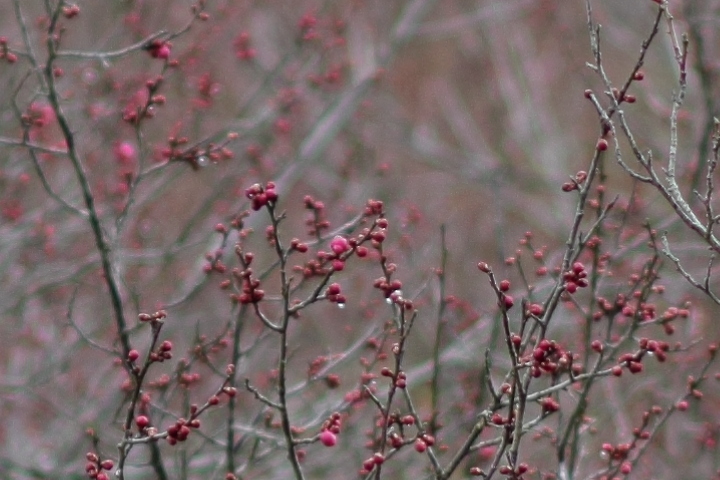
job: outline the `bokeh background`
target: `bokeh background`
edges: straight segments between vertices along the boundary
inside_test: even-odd
[[[207,21],[192,18],[190,1],[78,2],[80,15],[62,22],[57,84],[110,243],[134,346],[147,349],[150,334],[134,320],[137,314],[165,307],[170,315],[161,337],[174,341],[176,358],[152,369],[153,420],[161,426],[182,415],[190,403],[201,403],[220,385],[237,324],[243,324],[239,376],[272,393],[277,342],[249,312],[241,312],[218,286],[226,275],[205,273],[206,255],[224,247],[223,262],[233,268],[232,235],[225,245],[214,229],[248,207],[244,189],[256,182],[277,181],[281,208],[287,212],[281,237],[307,239],[304,195],[323,201],[332,229],[351,220],[371,197],[384,201],[390,225],[386,250],[419,312],[406,360],[418,409],[431,415],[427,387],[441,299],[445,300],[440,342],[444,357],[439,438],[451,453],[487,399],[479,382],[488,348],[499,372],[509,364],[502,354],[494,295],[475,265],[482,260],[513,281],[514,295],[542,298],[552,281],[533,275],[539,264],[519,242],[527,231],[551,268],[561,261],[577,196],[561,192],[561,184],[589,165],[600,130],[597,114],[582,92],[589,88],[602,97],[604,86],[586,62],[592,62],[585,1],[466,0],[206,1]],[[46,60],[47,2],[8,0],[0,4],[0,31],[18,62],[0,61],[0,428],[0,468],[3,478],[83,478],[84,455],[94,448],[87,429],[96,431],[99,450],[112,459],[121,435],[126,374],[116,361],[117,331],[89,223],[49,195],[38,172],[62,201],[84,209],[77,178],[62,150],[64,143],[36,70]],[[366,338],[379,338],[391,312],[372,283],[381,273],[376,262],[353,259],[337,278],[348,298],[347,306],[317,305],[305,312],[294,328],[291,364],[292,406],[297,423],[313,435],[328,412],[342,407],[347,392],[357,391]],[[657,310],[692,302],[691,316],[670,338],[683,346],[665,365],[652,364],[643,375],[604,383],[593,395],[582,442],[578,478],[587,478],[603,464],[599,444],[629,441],[643,411],[654,404],[671,405],[704,360],[708,342],[717,339],[715,309],[665,262],[660,283],[666,286]],[[612,273],[603,277],[598,294],[613,296],[652,255],[642,222],[669,233],[672,247],[691,271],[701,276],[709,259],[706,248],[674,217],[672,209],[649,187],[633,183],[608,154],[603,163],[607,198],[620,197],[604,246],[612,256]],[[686,196],[702,182],[713,115],[718,115],[718,1],[671,1],[676,28],[690,38],[689,88],[679,124],[679,173]],[[719,392],[710,382],[703,400],[669,421],[637,468],[639,478],[716,478]],[[643,66],[645,79],[630,88],[638,101],[624,108],[639,144],[662,162],[669,149],[669,114],[679,74],[664,22]],[[633,68],[659,8],[653,1],[591,1],[595,21],[600,23],[603,64],[614,83],[622,84]],[[244,478],[277,478],[290,474],[262,406],[248,392],[241,392],[237,414],[237,468]],[[209,412],[200,433],[181,448],[162,446],[170,478],[223,478],[226,409]],[[362,447],[374,425],[371,405],[351,409],[337,449],[307,446],[308,478],[353,478],[370,451]],[[163,163],[169,137],[187,137],[190,144],[224,143],[232,131],[231,159]],[[523,459],[539,470],[532,479],[557,471],[552,433],[541,429],[523,451]],[[552,336],[581,352],[584,316],[567,307],[553,318]],[[138,130],[122,118],[147,99],[146,82],[161,75],[164,100]],[[246,239],[260,270],[275,261],[264,239],[267,215],[258,211],[245,222],[257,232]],[[122,50],[162,30],[171,36],[173,68],[141,49]],[[426,472],[419,455],[409,451],[385,468],[391,478],[408,478]],[[308,365],[322,355],[332,360],[327,372],[340,375],[340,387],[330,390],[321,378],[308,380]],[[132,452],[129,478],[153,478],[142,447]],[[30,142],[44,147],[34,157],[21,145],[23,113],[37,121],[28,131]],[[518,268],[505,263],[518,252],[528,282],[537,288],[529,296]],[[201,374],[191,388],[177,385],[181,371]],[[468,466],[486,464],[487,450],[470,457]],[[277,278],[269,276],[266,290],[277,288]],[[442,276],[443,237],[447,255]]]

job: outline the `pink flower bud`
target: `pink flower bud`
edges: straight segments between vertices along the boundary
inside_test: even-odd
[[[339,235],[334,237],[330,244],[331,249],[336,255],[340,255],[344,253],[350,249],[349,243],[347,239]]]
[[[147,427],[150,423],[148,417],[144,415],[141,415],[136,417],[135,421],[137,425],[140,429],[143,429]]]
[[[115,146],[114,151],[115,156],[117,160],[120,164],[126,165],[131,164],[135,160],[136,156],[136,151],[133,145],[128,142],[121,142]]]
[[[335,434],[334,434],[328,430],[325,430],[321,432],[319,437],[321,442],[327,447],[331,447],[335,446],[337,442],[337,438]]]
[[[156,54],[156,58],[164,59],[168,59],[170,55],[170,47],[165,43],[158,48]]]

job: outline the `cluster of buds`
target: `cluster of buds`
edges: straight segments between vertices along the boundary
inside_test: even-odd
[[[601,319],[604,315],[612,316],[621,311],[627,304],[627,299],[626,295],[622,293],[618,293],[613,301],[601,296],[597,297],[596,301],[600,309],[593,314],[593,319],[597,321]]]
[[[387,367],[383,367],[380,372],[382,376],[387,377],[392,379],[396,388],[404,389],[407,385],[407,376],[405,372],[401,370],[397,372],[397,374]]]
[[[432,447],[435,443],[435,436],[425,433],[419,435],[415,440],[414,445],[414,449],[419,453],[424,453],[428,447]]]
[[[224,386],[220,392],[224,394],[231,398],[235,397],[237,393],[237,389],[234,387],[227,385],[229,386]],[[219,398],[215,396],[212,396],[209,401],[210,405],[216,405],[219,403]]]
[[[165,340],[159,345],[157,349],[149,354],[148,360],[151,362],[157,362],[161,363],[172,358],[172,352],[173,345],[171,341]],[[140,371],[140,367],[134,364],[139,359],[140,355],[139,351],[135,349],[131,349],[128,353],[127,360],[134,372],[137,373]]]
[[[305,253],[308,251],[308,247],[307,243],[305,243],[296,238],[292,238],[290,245],[291,249],[296,251],[300,253]]]
[[[406,427],[410,426],[415,425],[416,421],[415,417],[410,414],[402,415],[398,413],[393,413],[388,416],[387,423],[388,427],[392,427],[393,425],[397,425],[401,431]]]
[[[587,287],[589,283],[587,279],[587,272],[584,265],[580,262],[574,262],[571,269],[563,274],[564,286],[565,291],[571,294],[575,293],[577,289]]]
[[[330,243],[331,253],[324,255],[327,260],[337,260],[344,261],[343,257],[345,253],[352,250],[358,257],[362,258],[366,257],[368,253],[368,249],[360,244],[368,239],[375,240],[374,234],[382,234],[382,238],[380,241],[384,240],[385,234],[384,232],[371,232],[365,228],[357,238],[349,238],[349,239],[339,235],[335,236]],[[381,218],[378,222],[379,225],[385,225],[381,228],[387,228],[387,221]]]
[[[373,283],[374,288],[380,289],[384,294],[385,298],[390,298],[392,294],[397,292],[401,292],[402,284],[401,280],[390,280],[384,277],[381,277],[376,279]]]
[[[634,447],[634,445],[630,443],[622,443],[617,445],[613,445],[609,443],[604,443],[602,446],[602,454],[610,460],[620,461],[625,460],[628,456],[630,452]]]
[[[3,59],[9,63],[14,63],[18,60],[17,55],[9,51],[7,43],[7,37],[0,37],[0,59]]]
[[[382,217],[377,219],[374,226],[379,229],[372,228],[374,229],[367,228],[363,229],[357,239],[357,243],[359,244],[369,240],[373,248],[380,249],[387,236],[387,229],[389,224],[386,218]]]
[[[208,262],[203,266],[203,270],[207,275],[213,272],[224,273],[227,271],[227,266],[222,262],[223,250],[221,247],[213,252],[206,253],[205,258]],[[215,226],[215,230],[219,232],[219,227],[225,230],[226,235],[226,230],[223,224],[219,224]]]
[[[614,376],[622,376],[622,367],[624,366],[633,374],[641,373],[643,371],[644,367],[642,363],[642,358],[645,352],[641,351],[634,353],[627,353],[620,356],[618,360],[618,364],[611,368]]]
[[[293,270],[301,273],[305,278],[318,277],[324,277],[333,271],[342,271],[345,267],[345,258],[338,258],[337,254],[331,252],[319,251],[316,256],[318,258],[308,260],[303,266],[297,265],[293,267]],[[301,252],[307,251],[307,245],[294,238],[291,244],[291,248]],[[357,246],[354,251],[359,257],[363,257],[367,255],[367,249],[361,246]],[[358,244],[354,239],[350,239],[348,244],[355,245]]]
[[[167,317],[167,312],[164,310],[160,310],[156,312],[151,314],[144,313],[140,313],[137,318],[142,322],[152,322],[150,323],[161,322]]]
[[[384,216],[384,205],[382,201],[377,200],[369,199],[366,204],[363,214],[367,217],[372,216]]]
[[[241,32],[235,39],[233,42],[233,46],[235,47],[235,54],[238,59],[247,61],[255,58],[257,52],[251,45],[251,38],[249,32]]]
[[[314,199],[311,195],[306,195],[303,200],[305,208],[311,212],[305,223],[308,228],[308,235],[313,236],[320,235],[323,231],[329,229],[330,223],[325,216],[325,206],[324,202]]]
[[[606,315],[611,316],[619,312],[626,318],[635,318],[642,322],[653,320],[658,318],[657,308],[655,304],[641,301],[633,303],[629,300],[625,294],[619,293],[613,302],[603,297],[598,297],[597,301],[600,309],[592,315],[595,320],[599,320]],[[687,318],[690,312],[687,308],[669,307],[660,315],[659,320],[668,335],[674,333],[674,327],[672,323],[679,318]],[[643,293],[639,290],[633,293],[632,298],[639,299]],[[660,292],[663,288],[658,287]]]
[[[652,303],[641,302],[637,307],[630,304],[626,304],[622,309],[623,316],[630,318],[637,318],[641,321],[648,321],[653,320],[656,316],[656,305]]]
[[[370,234],[369,228],[356,238],[347,238],[337,234],[330,242],[330,252],[322,251],[317,251],[316,258],[308,261],[302,266],[297,266],[293,267],[294,270],[302,273],[305,278],[309,278],[315,276],[325,277],[331,272],[344,271],[346,259],[354,252],[360,258],[366,257],[368,253],[368,249],[359,243],[367,239]],[[290,248],[304,254],[308,249],[308,245],[295,238],[291,241]],[[312,225],[312,229],[325,228],[323,225],[316,223]]]
[[[154,117],[156,108],[165,104],[167,100],[165,96],[157,93],[164,81],[163,76],[159,76],[154,79],[148,80],[145,85],[147,92],[146,99],[141,107],[136,104],[132,104],[126,107],[123,112],[123,120],[128,123],[135,125],[139,124],[142,119],[149,119]]]
[[[380,277],[374,281],[373,286],[383,291],[387,302],[396,305],[405,310],[412,310],[414,307],[413,301],[402,296],[402,282],[398,280],[394,280],[388,281],[388,279]]]
[[[108,471],[112,469],[115,463],[110,459],[101,460],[97,454],[93,452],[87,452],[86,457],[87,463],[85,467],[86,473],[90,479],[99,480],[108,480],[109,476],[103,471]]]
[[[515,469],[508,465],[499,466],[498,471],[501,475],[505,475],[509,478],[516,478],[520,479],[523,474],[527,473],[529,467],[527,463],[519,463]]]
[[[178,380],[179,385],[186,387],[190,387],[193,384],[197,383],[201,380],[201,376],[198,372],[190,373],[184,372],[179,375]]]
[[[560,406],[558,401],[551,397],[543,397],[539,402],[542,408],[542,412],[545,414],[553,413],[559,410]]]
[[[323,424],[318,438],[324,446],[331,447],[335,446],[337,442],[337,436],[340,432],[341,424],[341,414],[335,411]]]
[[[256,303],[262,300],[265,294],[264,290],[260,289],[260,280],[253,277],[253,270],[251,267],[255,255],[251,252],[243,252],[241,244],[238,243],[235,248],[235,253],[244,269],[234,268],[232,273],[236,280],[242,284],[242,293],[238,295],[231,295],[232,300],[244,304]]]
[[[170,445],[175,445],[176,443],[186,441],[191,431],[191,427],[196,429],[200,427],[200,420],[197,419],[187,420],[180,418],[171,426],[167,430],[167,440]]]
[[[635,306],[626,301],[624,294],[616,301],[616,305],[625,317],[632,318],[636,318],[640,321],[648,321],[656,319],[657,315],[657,307],[654,303],[641,302]],[[673,322],[679,318],[687,318],[689,315],[689,310],[685,308],[669,307],[659,318],[661,324],[662,324],[666,334],[671,335],[674,333],[675,329]],[[607,311],[612,310],[604,307],[609,305],[600,305]],[[596,315],[599,316],[599,311]],[[635,293],[640,294],[640,292]]]
[[[325,277],[330,271],[329,267],[325,266],[325,262],[315,259],[311,259],[301,266],[297,265],[293,267],[293,271],[301,272],[305,278],[318,277]],[[319,256],[323,252],[319,252]]]
[[[388,420],[388,426],[397,425],[399,427],[397,431],[392,431],[387,435],[391,446],[395,449],[399,449],[409,442],[403,436],[403,431],[405,427],[417,424],[413,415],[402,415],[397,414],[389,416]],[[423,452],[430,446],[434,445],[435,441],[435,437],[427,433],[418,433],[414,441],[414,445],[417,452]]]
[[[55,118],[55,114],[51,106],[47,104],[34,102],[28,106],[27,111],[21,115],[21,121],[24,126],[31,127],[41,128],[51,123]]]
[[[679,318],[683,319],[687,319],[690,315],[690,311],[686,308],[669,307],[662,315],[660,319],[666,334],[671,336],[674,332],[675,328],[672,322]]]
[[[636,96],[628,93],[627,92],[623,93],[617,88],[612,88],[612,93],[614,98],[620,103],[626,102],[631,104],[636,102],[637,99]],[[642,72],[637,72],[640,73]]]
[[[256,211],[269,204],[274,205],[278,198],[278,195],[275,189],[275,182],[267,182],[264,187],[260,184],[257,183],[246,189],[245,195],[251,202],[251,208]]]
[[[149,358],[151,362],[162,362],[168,360],[172,358],[172,353],[171,351],[173,347],[172,342],[168,340],[164,340],[159,346],[156,351],[150,353]]]
[[[531,373],[535,378],[540,377],[543,373],[556,374],[572,368],[573,373],[580,373],[581,365],[573,366],[573,356],[570,352],[565,350],[554,341],[546,339],[542,339],[532,353],[531,366]]]
[[[406,427],[416,425],[416,418],[410,414],[402,415],[398,413],[389,415],[387,420],[388,430],[389,430],[388,439],[391,446],[395,449],[399,449],[409,442],[405,440],[404,433]],[[430,435],[427,434],[418,436],[426,446],[434,443],[434,438]],[[396,425],[397,429],[391,428]],[[417,437],[415,441],[417,443]]]
[[[633,374],[641,373],[644,369],[642,361],[643,357],[647,354],[656,357],[659,362],[664,362],[667,358],[667,353],[670,349],[670,345],[666,342],[662,341],[651,340],[646,338],[641,338],[639,341],[640,350],[634,353],[626,353],[621,355],[618,359],[618,364],[612,368],[612,373],[616,376],[622,375],[622,366],[626,367]]]
[[[237,389],[229,384],[231,378],[235,373],[235,364],[227,364],[225,371],[227,378],[225,382],[222,387],[217,394],[210,396],[207,402],[207,406],[216,406],[220,403],[220,399],[219,394],[223,394],[231,398],[235,397],[237,393]],[[194,404],[191,408],[191,413],[194,417],[197,413],[197,408]]]
[[[363,462],[362,467],[359,472],[359,474],[364,476],[370,473],[375,467],[375,466],[383,464],[385,460],[385,456],[379,452],[377,452]]]
[[[333,283],[328,286],[326,293],[326,299],[331,302],[339,305],[340,307],[346,303],[346,298],[341,292],[341,286],[337,283]]]
[[[322,355],[315,358],[310,364],[308,368],[307,374],[309,380],[317,376],[327,364],[329,360],[329,356]]]
[[[172,136],[168,138],[168,143],[167,147],[163,148],[160,153],[162,158],[168,161],[187,162],[195,171],[212,163],[216,164],[221,161],[232,159],[234,155],[232,151],[227,146],[229,143],[237,138],[237,133],[231,132],[227,137],[225,141],[217,145],[213,143],[208,143],[201,146],[195,145],[189,148],[183,148],[189,141],[187,137],[179,137]],[[156,95],[155,98],[160,97]]]
[[[510,289],[511,285],[509,280],[503,280],[497,285],[498,305],[504,312],[512,308],[514,304],[514,298],[507,293]],[[485,262],[480,262],[476,265],[480,271],[487,274],[493,278],[492,270],[489,264]],[[506,260],[506,264],[511,265],[515,263],[515,257],[511,257]]]
[[[667,358],[667,353],[670,349],[670,346],[668,342],[662,341],[652,340],[644,337],[639,340],[639,346],[641,350],[649,355],[656,357],[659,362],[664,362]]]
[[[660,415],[663,411],[661,407],[654,406],[649,410],[642,413],[642,426],[633,428],[633,438],[632,442],[622,443],[615,445],[608,443],[603,443],[601,449],[601,456],[607,460],[611,468],[617,468],[620,473],[624,475],[630,474],[632,470],[632,463],[628,460],[631,451],[638,447],[638,441],[651,439],[651,435],[646,428],[649,424],[652,415]]]
[[[302,16],[298,23],[298,27],[300,31],[300,39],[307,42],[319,38],[319,34],[316,29],[318,21],[317,16],[313,13],[309,12]]]
[[[508,310],[513,307],[514,303],[514,298],[510,295],[506,293],[510,290],[511,285],[509,280],[506,279],[499,282],[498,287],[499,291],[501,292],[500,297],[500,306],[506,310]]]

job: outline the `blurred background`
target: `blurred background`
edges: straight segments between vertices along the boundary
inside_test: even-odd
[[[55,65],[56,85],[108,239],[134,348],[148,348],[150,333],[135,321],[137,314],[166,308],[169,316],[161,336],[174,342],[176,358],[151,369],[152,420],[162,427],[183,415],[190,403],[203,403],[222,381],[236,331],[242,348],[237,375],[272,393],[277,342],[250,313],[236,307],[219,285],[229,275],[203,270],[218,248],[227,267],[235,267],[234,234],[226,241],[213,229],[248,208],[245,189],[256,182],[277,181],[281,210],[287,211],[280,237],[308,239],[304,195],[323,202],[332,230],[352,220],[370,198],[383,200],[390,224],[385,253],[398,266],[396,276],[419,310],[406,361],[418,411],[432,415],[427,383],[436,337],[444,357],[439,438],[451,456],[488,400],[480,379],[487,348],[500,375],[506,368],[494,294],[475,265],[484,260],[512,282],[514,296],[542,301],[553,279],[534,275],[539,266],[559,267],[576,207],[576,193],[562,193],[561,185],[590,163],[600,131],[597,113],[582,92],[591,88],[607,107],[602,80],[585,63],[593,62],[585,1],[476,0],[206,1],[207,20],[193,17],[190,2],[179,0],[107,2],[77,2],[81,12],[73,18],[60,17],[62,32]],[[86,218],[75,211],[86,208],[39,70],[47,59],[48,2],[9,0],[0,3],[0,32],[8,45],[0,66],[0,466],[4,478],[82,478],[85,452],[96,449],[114,459],[125,412],[125,372],[117,361],[118,337],[94,239]],[[382,274],[377,261],[354,259],[336,277],[348,299],[346,308],[315,304],[293,325],[291,368],[293,418],[313,436],[330,411],[346,408],[348,416],[336,450],[307,446],[307,478],[325,475],[352,479],[371,450],[362,448],[374,426],[372,404],[348,408],[344,402],[375,353],[365,348],[366,339],[383,339],[383,325],[393,314],[372,281]],[[587,478],[604,463],[599,445],[630,440],[645,408],[671,405],[704,360],[708,342],[718,338],[714,309],[664,260],[658,311],[692,302],[691,316],[670,339],[683,345],[664,366],[651,362],[644,375],[603,383],[589,404],[577,478]],[[668,233],[673,249],[690,271],[702,277],[708,262],[707,248],[688,231],[654,189],[634,183],[608,154],[602,168],[606,200],[619,196],[602,244],[612,260],[596,294],[613,298],[652,255],[643,222]],[[688,91],[679,122],[679,178],[686,195],[703,186],[712,120],[718,109],[718,0],[677,1],[670,4],[676,28],[690,39]],[[709,383],[704,400],[670,421],[637,467],[640,478],[717,478],[717,388]],[[669,151],[669,116],[679,73],[664,21],[642,67],[645,78],[630,88],[638,100],[624,109],[638,143],[663,163]],[[627,81],[659,8],[653,1],[591,1],[594,21],[600,23],[603,66],[616,86]],[[278,431],[252,394],[242,391],[238,399],[235,466],[244,478],[277,478],[291,473],[277,447]],[[170,478],[224,478],[227,409],[219,408],[203,418],[204,426],[183,448],[162,446]],[[555,313],[550,335],[584,355],[585,315],[570,306]],[[541,479],[557,470],[551,421],[522,452]],[[258,211],[245,220],[256,231],[245,240],[260,272],[275,261],[264,237],[268,214]],[[226,155],[167,161],[169,138],[187,137],[187,146],[223,145]],[[404,452],[384,470],[395,479],[427,473],[416,452]],[[154,478],[145,449],[133,449],[126,478]],[[122,119],[148,105],[147,81],[163,77],[150,116],[137,125]],[[136,46],[153,35],[170,42],[169,63]],[[334,389],[307,370],[319,356],[330,362],[324,373],[339,374],[340,386]],[[279,280],[271,274],[266,281],[271,314]],[[487,450],[469,457],[467,466],[486,465]],[[181,373],[199,373],[200,378],[182,386]],[[591,304],[585,292],[575,307]]]

